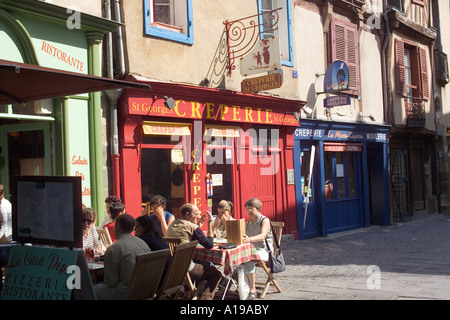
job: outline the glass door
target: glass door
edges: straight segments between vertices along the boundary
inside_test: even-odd
[[[141,161],[141,181],[142,203],[143,206],[148,203],[153,196],[160,195],[164,197],[167,201],[166,210],[172,213],[178,218],[181,216],[180,211],[181,206],[186,202],[184,151],[184,147],[183,136],[163,136],[151,135],[149,136],[143,136],[142,140]]]
[[[232,201],[236,209],[233,194],[233,181],[234,147],[234,137],[214,136],[205,135],[205,158],[207,170],[207,187],[208,207],[210,208],[213,215],[217,215],[217,205],[222,200]]]
[[[319,159],[315,155],[315,145],[301,141],[300,158],[300,179],[301,201],[301,206],[298,207],[299,213],[298,218],[298,228],[301,232],[303,238],[307,238],[317,236],[319,232],[315,194],[316,181],[318,181],[317,171],[317,167],[320,163]]]

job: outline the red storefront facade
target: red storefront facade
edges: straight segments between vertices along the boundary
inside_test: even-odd
[[[299,124],[293,113],[298,112],[305,102],[259,95],[247,94],[232,91],[162,82],[144,81],[136,76],[128,80],[144,82],[151,86],[150,92],[133,89],[124,90],[119,103],[119,129],[120,177],[112,177],[120,180],[120,193],[129,213],[135,216],[140,214],[142,204],[158,193],[168,200],[168,210],[180,218],[179,208],[186,202],[195,203],[201,211],[210,210],[215,214],[219,200],[233,201],[235,208],[234,217],[248,219],[244,206],[246,199],[256,197],[263,202],[262,213],[272,220],[285,222],[284,233],[291,233],[298,239],[293,168],[293,133]]]

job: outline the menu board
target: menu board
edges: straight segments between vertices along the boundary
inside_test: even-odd
[[[81,177],[53,176],[14,176],[12,179],[12,185],[11,192],[13,224],[13,240],[25,243],[31,243],[82,248],[81,203]]]
[[[10,251],[2,292],[1,299],[6,300],[67,300],[71,299],[72,288],[71,275],[67,268],[76,264],[78,252],[73,250],[50,248],[26,246],[13,246]]]

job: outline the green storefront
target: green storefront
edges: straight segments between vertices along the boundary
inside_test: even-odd
[[[101,92],[93,92],[30,102],[0,105],[0,183],[5,185],[5,194],[8,199],[11,175],[65,175],[82,177],[82,201],[87,206],[93,207],[99,214],[102,220],[104,204],[104,184],[103,180],[104,160],[103,154]],[[0,59],[84,74],[89,75],[101,76],[101,45],[104,35],[115,30],[118,26],[114,22],[103,18],[77,12],[45,2],[29,0],[0,0]],[[23,91],[34,84],[23,83]],[[53,86],[50,78],[45,85]]]

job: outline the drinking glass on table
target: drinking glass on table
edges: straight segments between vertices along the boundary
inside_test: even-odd
[[[223,230],[217,229],[216,228],[217,239],[218,241],[222,241],[223,240],[222,236],[223,238]]]
[[[90,263],[94,262],[94,256],[95,258],[94,249],[92,247],[89,247],[85,248],[85,255],[88,263]]]

